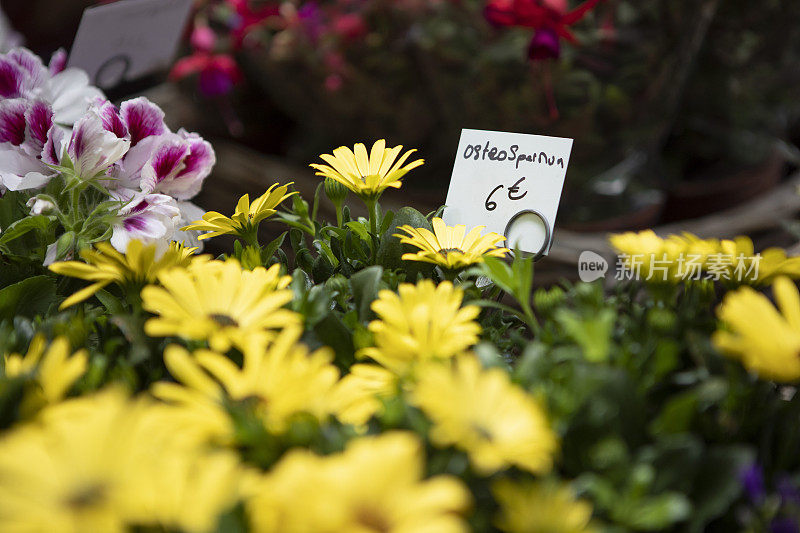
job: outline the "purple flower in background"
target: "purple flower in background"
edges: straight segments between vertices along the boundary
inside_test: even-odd
[[[324,29],[324,25],[322,13],[317,2],[311,1],[302,5],[297,11],[297,19],[301,24],[309,38],[313,42],[317,42],[321,36]]]
[[[235,77],[231,75],[231,71],[217,61],[210,61],[206,67],[200,71],[198,78],[198,87],[201,93],[207,98],[211,98],[228,94],[233,88],[236,82]]]
[[[754,464],[740,471],[740,480],[750,501],[759,505],[764,499],[766,494],[763,470],[759,464]]]
[[[163,253],[174,235],[181,215],[175,200],[170,196],[159,194],[150,194],[124,189],[112,193],[112,198],[126,203],[118,210],[119,220],[113,227],[113,232],[110,242],[120,253],[125,253],[129,242],[133,240],[140,240],[147,244],[156,244],[158,254]]]
[[[800,533],[800,528],[795,520],[791,518],[775,518],[770,524],[770,533]]]
[[[560,38],[554,30],[548,28],[544,28],[536,31],[529,46],[528,57],[533,60],[557,59],[560,55]]]

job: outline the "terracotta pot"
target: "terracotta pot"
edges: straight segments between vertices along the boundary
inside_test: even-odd
[[[668,189],[663,221],[668,222],[696,218],[741,204],[775,187],[781,179],[786,161],[784,156],[779,150],[773,150],[761,164],[740,171],[732,175],[719,178],[688,181],[678,183]]]

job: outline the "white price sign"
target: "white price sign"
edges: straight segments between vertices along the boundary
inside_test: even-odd
[[[443,219],[448,225],[465,224],[468,228],[480,225],[486,226],[487,230],[506,235],[506,246],[539,255],[547,255],[552,241],[552,230],[554,226],[573,143],[572,139],[513,133],[463,129],[447,197]]]
[[[88,8],[84,11],[79,28],[70,53],[68,66],[86,70],[92,83],[103,89],[109,89],[123,82],[134,80],[169,68],[189,15],[192,0],[121,0],[113,3]]]

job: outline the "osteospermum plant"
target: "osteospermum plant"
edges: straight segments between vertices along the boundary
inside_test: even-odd
[[[659,254],[640,268],[645,273],[667,272],[667,281],[636,279],[533,288],[534,258],[502,248],[504,236],[475,228],[446,225],[435,212],[426,215],[408,207],[380,214],[377,202],[384,190],[398,187],[418,162],[400,147],[357,145],[323,157],[317,194],[307,201],[277,183],[253,201],[245,195],[230,215],[181,213],[175,201],[193,195],[211,155],[202,140],[186,132],[170,133],[152,104],[139,99],[119,107],[98,103],[71,142],[72,181],[88,178],[71,189],[81,200],[74,212],[56,177],[34,194],[8,188],[38,177],[0,175],[8,191],[0,201],[0,217],[23,220],[0,230],[0,528],[25,530],[326,531],[741,531],[766,532],[797,524],[798,448],[800,318],[797,259],[778,249],[755,254],[752,242],[644,232],[611,237],[621,265],[631,266],[635,255]],[[28,55],[0,56],[0,69],[22,80],[19,90],[41,95],[42,72]],[[237,236],[233,252],[213,259],[172,241],[201,232],[203,241],[225,234]],[[22,111],[16,92],[0,109],[23,121],[38,117],[33,101]],[[737,267],[719,260],[738,256],[752,280],[715,282],[711,275],[732,275]],[[289,237],[262,245],[256,230],[267,219]],[[354,218],[345,202],[350,191],[370,206],[370,218]],[[116,203],[108,222],[85,214],[97,201]],[[684,276],[681,254],[697,256],[699,280]],[[0,143],[5,151],[31,150],[33,140],[20,137]],[[336,209],[336,221],[319,218],[323,191]],[[176,217],[194,221],[183,235],[168,232]],[[48,270],[41,264],[49,244],[55,244],[55,261]],[[131,153],[153,159],[134,172]],[[236,15],[250,22],[255,17],[242,2]],[[59,227],[61,215],[76,231]],[[25,242],[39,249],[26,256]]]

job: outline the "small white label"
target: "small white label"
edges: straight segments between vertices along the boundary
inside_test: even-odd
[[[69,56],[68,66],[80,68],[88,72],[91,82],[101,88],[109,89],[125,81],[134,80],[169,68],[174,57],[175,51],[188,18],[192,0],[121,0],[110,4],[87,8],[83,14],[80,25]]]
[[[549,248],[573,143],[572,139],[513,133],[463,129],[447,197],[443,219],[448,225],[465,224],[468,228],[480,225],[486,226],[487,230],[506,235],[506,246],[527,252],[547,254]]]

